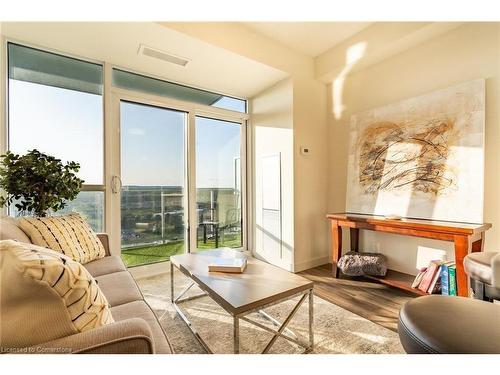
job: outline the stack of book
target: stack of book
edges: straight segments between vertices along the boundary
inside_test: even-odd
[[[428,267],[421,269],[419,273],[416,277],[412,285],[413,288],[417,288],[422,291],[431,294],[453,295],[457,295],[456,290],[456,271],[455,262],[451,261],[445,262],[437,260],[432,260]]]

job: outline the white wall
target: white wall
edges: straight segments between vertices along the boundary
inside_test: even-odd
[[[329,197],[328,206],[330,211],[343,211],[345,207],[349,120],[350,115],[367,109],[374,108],[478,78],[486,78],[486,103],[485,188],[484,221],[493,223],[493,228],[486,233],[485,250],[498,251],[500,247],[500,195],[498,191],[500,184],[500,113],[500,23],[468,23],[420,44],[378,63],[346,76],[341,95],[342,103],[335,102],[332,93],[332,83],[328,87],[329,166]],[[379,251],[388,255],[390,268],[415,274],[417,252],[425,247],[446,251],[449,257],[453,256],[450,243],[384,234],[368,232],[361,237],[361,248],[366,251]],[[333,111],[338,106],[343,107],[340,118],[336,118]],[[343,245],[348,248],[347,235]]]
[[[254,137],[254,171],[255,233],[254,252],[272,263],[292,271],[296,272],[329,262],[330,254],[327,235],[328,225],[326,218],[327,208],[328,169],[327,147],[328,143],[326,119],[326,85],[313,79],[302,77],[295,77],[283,81],[251,99],[251,121]],[[282,237],[283,255],[279,260],[262,250],[262,183],[261,157],[266,155],[275,154],[281,152],[282,168]],[[311,152],[307,155],[301,155],[300,147],[307,147]]]
[[[269,262],[288,270],[293,270],[294,252],[294,169],[293,146],[294,133],[293,114],[293,84],[291,79],[285,79],[252,98],[250,102],[251,119],[250,120],[253,148],[252,162],[253,166],[253,184],[254,190],[253,199],[254,205],[253,214],[254,224],[253,222],[254,233],[253,250],[256,255]],[[263,185],[267,182],[263,180],[263,157],[281,153],[281,183],[282,187],[281,196],[282,203],[281,214],[282,229],[281,238],[281,244],[276,240],[275,247],[281,246],[281,253],[264,249],[263,243],[266,229],[263,223]]]
[[[297,272],[329,262],[330,256],[328,234],[327,210],[328,180],[328,156],[327,149],[328,145],[326,113],[326,85],[314,79],[296,77],[293,82],[294,102],[293,114],[294,128],[294,178],[295,200],[295,246],[294,271]],[[300,147],[307,147],[311,151],[306,155],[300,154]]]

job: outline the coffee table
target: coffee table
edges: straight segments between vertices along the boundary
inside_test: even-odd
[[[223,248],[196,253],[192,253],[170,256],[171,278],[171,301],[177,312],[187,325],[200,343],[208,353],[213,353],[208,345],[197,332],[180,306],[184,302],[197,298],[208,296],[226,311],[233,319],[233,347],[235,355],[240,352],[240,335],[239,326],[240,320],[250,323],[274,335],[261,353],[268,353],[277,338],[281,337],[304,348],[305,353],[310,352],[314,345],[313,320],[313,282],[305,278],[286,271],[252,257],[247,257],[247,269],[241,274],[214,272],[208,272],[208,266],[216,257],[235,258],[246,257],[243,253],[227,248]],[[302,342],[287,326],[306,299],[308,299],[309,315],[308,342]],[[282,323],[264,311],[266,308],[299,296],[299,301]],[[174,293],[174,269],[180,270],[183,274],[191,279],[191,283],[176,297]],[[272,323],[278,329],[273,329],[251,319],[246,315],[257,312]],[[196,284],[204,293],[188,297],[183,297]]]

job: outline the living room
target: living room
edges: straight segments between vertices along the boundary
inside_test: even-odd
[[[243,18],[233,13],[189,16],[183,6],[169,13],[116,14],[99,21],[84,12],[78,20],[62,11],[58,17],[19,14],[19,8],[0,16],[0,215],[0,348],[4,359],[17,361],[11,354],[156,354],[168,363],[171,354],[245,354],[281,354],[298,362],[327,356],[301,356],[297,354],[378,354],[409,361],[403,354],[464,354],[458,362],[477,360],[468,354],[497,354],[488,358],[498,364],[500,349],[500,217],[499,180],[500,24],[485,8],[473,14],[467,6],[444,18],[445,8],[412,17],[398,5],[390,16],[368,6],[356,18],[350,6],[345,16],[303,15],[300,6],[284,16],[271,6],[264,16]]]

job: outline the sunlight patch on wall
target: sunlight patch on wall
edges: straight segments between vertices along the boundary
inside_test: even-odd
[[[365,42],[360,42],[348,48],[346,54],[346,64],[338,76],[334,80],[332,83],[332,106],[335,119],[339,120],[341,118],[344,111],[345,107],[343,103],[343,92],[345,79],[354,66],[364,55],[366,51],[367,43]]]
[[[417,253],[416,269],[418,270],[422,268],[427,267],[431,261],[436,260],[447,261],[447,254],[445,250],[422,246],[418,246]]]

